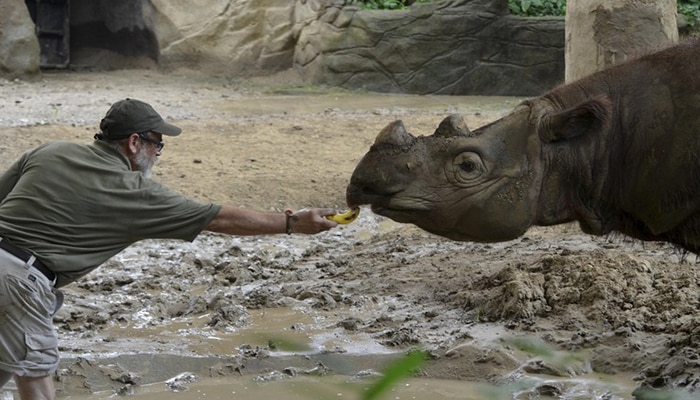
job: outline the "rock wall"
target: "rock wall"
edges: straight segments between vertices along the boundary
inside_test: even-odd
[[[355,7],[329,8],[302,30],[294,54],[294,66],[307,81],[349,88],[363,88],[371,91],[428,94],[528,95],[537,94],[563,81],[564,59],[564,21],[560,18],[518,18],[510,15],[506,1],[482,0],[450,0],[414,5],[405,10],[395,11],[360,10]]]
[[[230,76],[261,75],[294,68],[309,83],[394,93],[498,95],[536,95],[562,81],[564,72],[564,18],[518,19],[509,14],[506,0],[438,0],[399,11],[373,11],[344,6],[345,0],[198,0],[196,8],[187,0],[71,0],[71,68],[194,68],[205,73]],[[28,32],[26,17],[21,24],[9,26],[13,32]],[[3,0],[3,5],[9,2],[21,4],[23,0]],[[26,58],[35,50],[27,48]],[[3,35],[0,42],[8,42]],[[8,58],[5,51],[0,58]]]

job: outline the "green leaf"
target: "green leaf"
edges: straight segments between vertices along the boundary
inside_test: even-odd
[[[368,391],[364,394],[363,400],[375,400],[379,398],[378,396],[387,390],[396,385],[399,380],[414,373],[427,359],[427,353],[420,351],[415,351],[410,353],[406,356],[394,362],[384,371],[384,375],[380,380],[370,387]]]

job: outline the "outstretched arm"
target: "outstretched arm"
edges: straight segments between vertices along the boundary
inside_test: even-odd
[[[316,208],[299,210],[289,215],[282,213],[270,213],[255,211],[234,206],[222,205],[218,214],[204,230],[234,235],[257,235],[286,233],[288,225],[291,233],[315,234],[336,227],[336,223],[325,218],[326,215],[331,215],[335,213],[335,209],[320,209]]]

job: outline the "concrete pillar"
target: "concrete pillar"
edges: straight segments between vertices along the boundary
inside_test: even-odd
[[[677,16],[677,0],[568,0],[566,16],[565,80],[567,83],[585,76],[609,66],[670,45],[678,41]]]

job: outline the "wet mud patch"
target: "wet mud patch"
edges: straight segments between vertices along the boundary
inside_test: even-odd
[[[363,355],[375,361],[374,369],[386,364],[386,358],[417,348],[429,351],[432,359],[421,369],[422,376],[504,384],[534,376],[566,379],[596,373],[626,376],[633,373],[638,385],[650,387],[694,387],[699,371],[695,370],[699,271],[667,244],[616,243],[608,239],[577,235],[561,242],[562,228],[535,229],[517,241],[488,245],[452,242],[378,217],[366,210],[356,224],[341,231],[319,235],[310,240],[296,237],[234,238],[205,234],[194,243],[166,247],[158,241],[142,242],[114,259],[97,275],[66,289],[71,300],[56,317],[65,356],[100,358],[112,355],[154,354],[151,363],[159,363],[157,354],[188,357],[223,357],[237,362],[220,369],[207,365],[204,377],[255,372],[247,364],[263,359],[280,370],[286,368],[312,368],[304,363],[281,365],[289,354],[308,356],[323,354],[351,358]],[[241,335],[255,315],[274,314],[274,310],[294,310],[281,326],[269,321],[254,323],[258,337]],[[359,373],[364,366],[345,362],[347,374]],[[542,356],[554,351],[564,355],[556,361]],[[383,223],[386,231],[366,236]],[[556,390],[573,390],[571,382]],[[288,349],[275,343],[299,345]]]
[[[205,233],[194,242],[147,241],[136,244],[83,279],[65,288],[66,300],[55,321],[62,353],[60,396],[106,389],[125,392],[190,371],[201,377],[231,376],[256,377],[256,364],[273,372],[289,367],[304,371],[316,368],[317,357],[335,357],[339,363],[325,362],[330,374],[382,367],[387,359],[418,347],[432,355],[418,375],[435,379],[464,380],[503,384],[527,381],[534,394],[554,393],[563,398],[574,391],[577,380],[591,373],[611,374],[614,379],[635,378],[634,386],[698,388],[700,337],[698,315],[700,292],[697,259],[662,243],[641,243],[621,237],[594,237],[582,234],[576,225],[533,229],[516,241],[493,244],[459,243],[435,237],[410,226],[394,224],[364,209],[355,223],[318,236],[227,237]],[[110,72],[45,74],[33,81],[0,81],[0,93],[8,100],[0,106],[0,166],[5,168],[24,151],[51,139],[89,143],[106,108],[118,98],[131,97],[148,101],[185,132],[168,143],[154,170],[154,178],[192,198],[275,212],[312,206],[345,208],[345,186],[354,167],[385,125],[399,118],[413,135],[430,135],[445,116],[461,112],[472,130],[510,111],[522,99],[425,96],[395,96],[340,92],[327,88],[309,93],[287,73],[261,81],[213,78],[183,72],[117,71]],[[585,399],[602,398],[586,383]],[[557,363],[570,354],[576,357],[573,366]],[[301,346],[293,349],[278,345],[286,341]]]

